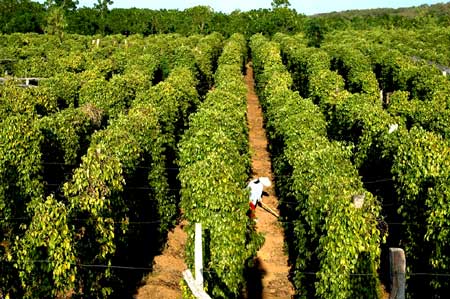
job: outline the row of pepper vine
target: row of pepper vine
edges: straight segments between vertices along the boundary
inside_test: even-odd
[[[347,298],[351,297],[380,298],[380,286],[377,271],[379,265],[381,236],[376,226],[381,207],[372,194],[365,190],[356,169],[350,161],[351,151],[345,144],[327,140],[327,120],[311,99],[305,99],[291,89],[293,82],[289,73],[283,64],[278,43],[269,41],[261,35],[254,35],[250,44],[255,69],[259,95],[262,100],[270,139],[270,148],[273,156],[275,172],[286,236],[288,244],[292,278],[297,298]],[[364,197],[364,204],[359,209],[354,202],[354,197]]]

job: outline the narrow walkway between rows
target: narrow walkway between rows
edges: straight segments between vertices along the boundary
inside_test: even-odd
[[[185,262],[185,244],[187,239],[187,235],[183,229],[185,222],[181,221],[173,230],[168,233],[166,245],[161,255],[155,257],[154,262],[153,271],[146,277],[134,298],[137,299],[178,299],[182,298],[182,293],[179,284],[182,278],[182,271],[187,269]]]
[[[283,230],[276,217],[260,207],[256,209],[257,225],[257,231],[264,234],[265,238],[265,242],[263,246],[259,251],[257,255],[256,264],[247,283],[247,299],[282,299],[290,298],[294,293],[292,285],[288,279],[289,268],[287,255],[284,250],[284,237]],[[263,202],[276,211],[278,211],[278,200],[275,193],[274,186],[274,178],[272,172],[270,156],[267,147],[268,143],[263,123],[263,116],[260,104],[254,88],[253,69],[249,62],[247,69],[245,80],[248,89],[247,96],[247,114],[249,129],[249,133],[250,149],[252,157],[252,167],[253,177],[269,177],[272,183],[272,187],[266,189],[268,196],[263,196]]]

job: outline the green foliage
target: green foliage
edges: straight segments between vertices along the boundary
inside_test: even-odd
[[[95,129],[99,129],[102,122],[102,111],[91,105],[87,105],[80,108],[68,108],[56,114],[39,119],[38,125],[42,132],[44,139],[42,146],[45,154],[44,161],[56,161],[67,164],[75,164],[84,152],[85,148],[89,142],[89,137]],[[61,151],[62,157],[57,156]]]
[[[185,29],[188,29],[187,34],[207,34],[212,32],[211,29],[214,26],[212,25],[214,12],[212,8],[208,6],[204,6],[198,5],[184,10],[185,17],[191,20],[190,27]]]
[[[271,2],[271,4],[272,8],[276,9],[277,8],[286,7],[290,6],[290,4],[288,0],[275,0]]]
[[[98,24],[100,28],[100,33],[105,35],[106,31],[106,20],[109,10],[108,6],[114,3],[113,2],[112,0],[97,0],[97,4],[94,4],[94,9],[97,10],[100,17]]]
[[[75,74],[71,72],[62,72],[55,75],[45,80],[42,80],[39,84],[40,87],[51,89],[56,98],[58,105],[64,107],[77,107],[79,103],[79,90],[81,85],[80,81],[80,77]]]
[[[448,271],[448,255],[449,245],[445,238],[449,233],[447,216],[448,210],[447,204],[449,180],[448,176],[450,164],[448,143],[438,136],[419,128],[413,128],[398,147],[392,170],[395,176],[396,188],[401,204],[399,211],[404,219],[406,231],[406,237],[404,241],[405,250],[411,260],[408,267],[415,272],[422,272],[443,273]],[[447,281],[441,280],[437,277],[431,281],[433,291],[443,294],[448,291],[449,285]]]
[[[100,35],[121,34],[125,35],[138,34],[146,35],[176,33],[186,36],[197,34],[209,34],[218,32],[228,37],[235,33],[242,33],[248,37],[260,31],[268,34],[297,32],[302,29],[305,16],[289,8],[290,4],[285,0],[277,0],[272,3],[273,9],[254,9],[247,12],[234,11],[230,14],[214,11],[208,6],[196,6],[181,10],[156,10],[132,8],[128,9],[117,8],[109,9],[112,0],[98,0],[92,8],[84,7],[76,9],[77,2],[73,1],[54,1],[45,7],[41,4],[28,1],[4,0],[5,4],[0,7],[5,13],[5,17],[0,19],[0,32],[6,33],[21,32],[35,32],[42,33],[47,24],[46,16],[55,12],[55,8],[62,11],[67,24],[65,31],[69,33],[88,35],[102,34]]]
[[[327,42],[336,41],[341,44],[345,39],[345,43],[352,45],[359,44],[364,47],[373,47],[372,43],[376,43],[380,47],[384,48],[388,53],[393,50],[416,60],[422,60],[425,62],[432,62],[444,65],[449,65],[449,61],[447,57],[448,49],[447,29],[445,27],[433,25],[434,26],[418,26],[412,29],[402,29],[397,26],[390,28],[383,29],[379,28],[375,28],[363,30],[349,30],[335,31],[326,37]]]
[[[370,176],[376,174],[393,178],[394,182],[383,185],[387,190],[376,191],[388,202],[392,202],[399,206],[398,213],[388,208],[383,212],[403,223],[405,230],[396,234],[396,238],[389,243],[405,248],[409,261],[408,271],[414,272],[445,273],[448,262],[445,224],[447,188],[448,182],[448,142],[432,132],[427,132],[422,128],[448,136],[447,129],[443,124],[447,122],[448,114],[446,90],[448,81],[432,67],[425,65],[420,61],[415,63],[395,50],[387,50],[383,46],[357,42],[353,46],[370,55],[373,67],[382,87],[395,92],[386,94],[384,105],[361,94],[352,94],[335,89],[330,95],[325,92],[327,83],[318,80],[313,84],[314,73],[305,72],[310,85],[319,86],[320,93],[316,99],[327,114],[329,119],[328,134],[334,138],[353,143],[354,159],[361,174]],[[408,289],[413,298],[420,298],[429,293],[443,294],[448,292],[449,284],[437,275],[426,281],[411,276]],[[333,38],[338,47],[340,43],[350,46],[349,40],[356,37],[344,35]],[[398,124],[398,130],[390,131],[393,124]],[[326,69],[317,74],[328,74],[330,70]],[[327,40],[328,47],[337,47]],[[286,48],[288,60],[291,49]]]
[[[73,244],[73,233],[67,219],[68,213],[67,209],[64,204],[57,201],[54,197],[49,196],[45,201],[37,202],[32,209],[33,217],[30,224],[26,228],[25,236],[16,239],[15,249],[16,261],[15,265],[19,270],[21,282],[25,291],[24,298],[42,298],[50,295],[55,297],[64,295],[73,290],[76,272],[76,262]]]
[[[200,222],[205,230],[205,276],[205,287],[210,295],[220,298],[237,298],[245,281],[244,272],[247,261],[254,257],[263,240],[253,230],[250,220],[246,215],[248,208],[248,194],[244,185],[247,180],[250,164],[246,120],[246,92],[240,69],[247,49],[242,35],[235,35],[226,41],[216,74],[216,87],[214,91],[209,92],[204,102],[199,106],[199,110],[190,118],[189,128],[184,135],[179,145],[180,155],[179,161],[180,171],[179,178],[181,182],[181,206],[188,221],[187,264],[191,269],[193,265],[193,257],[194,223]],[[232,86],[238,86],[238,89],[230,88],[228,82],[232,82]],[[240,84],[234,78],[240,78]]]
[[[57,35],[60,39],[62,39],[64,35],[64,31],[67,27],[67,23],[65,19],[63,7],[54,7],[49,10],[47,17],[47,25],[45,28],[45,33],[53,35]]]
[[[151,54],[143,54],[128,62],[124,70],[124,74],[137,85],[136,89],[136,93],[143,91],[147,89],[151,86],[154,81],[159,80],[155,76],[159,66],[159,61],[156,57]]]
[[[114,263],[128,265],[137,263],[136,245],[143,236],[153,236],[147,245],[150,255],[159,252],[168,229],[173,226],[178,210],[178,204],[172,188],[176,188],[175,174],[170,178],[167,169],[173,169],[177,153],[176,144],[188,124],[188,118],[200,102],[198,88],[201,76],[212,78],[222,44],[222,38],[216,34],[204,37],[159,36],[145,39],[140,36],[126,38],[119,36],[104,38],[99,45],[89,37],[72,36],[60,42],[48,36],[22,35],[7,37],[15,48],[11,49],[8,42],[0,43],[12,55],[17,55],[21,63],[10,68],[18,74],[50,75],[36,87],[22,88],[12,78],[0,86],[1,137],[0,204],[1,208],[0,257],[2,272],[0,296],[36,298],[65,296],[105,298],[111,296],[118,282],[128,279],[122,272],[108,267]],[[151,228],[143,227],[129,229],[129,222],[152,223]],[[81,265],[105,265],[104,271],[99,271]],[[236,80],[231,80],[227,90],[237,87]],[[239,86],[237,91],[245,96],[245,87]],[[160,71],[165,67],[167,78]],[[245,48],[245,40],[241,38],[240,43]],[[240,190],[242,196],[246,197],[246,191]],[[199,50],[207,55],[194,54]],[[33,263],[37,260],[47,261],[42,263]]]
[[[145,102],[153,104],[157,108],[159,124],[161,124],[165,142],[169,148],[175,149],[179,134],[188,126],[188,117],[190,113],[194,111],[199,102],[199,96],[195,88],[197,81],[193,73],[188,68],[180,67],[173,70],[167,79],[146,91],[141,92],[137,97],[135,103]]]
[[[67,21],[67,32],[88,35],[103,34],[121,34],[125,35],[136,34],[150,35],[154,34],[177,33],[184,35],[207,34],[218,32],[228,37],[237,32],[241,33],[249,37],[254,34],[261,33],[272,35],[278,32],[288,33],[304,31],[310,40],[310,45],[318,46],[326,35],[337,30],[344,30],[393,29],[398,32],[388,41],[395,47],[404,48],[409,47],[408,51],[429,60],[440,60],[440,63],[448,65],[448,47],[439,45],[435,51],[428,46],[436,42],[443,44],[448,42],[443,35],[439,36],[448,24],[448,4],[392,9],[357,10],[316,15],[307,17],[291,8],[290,2],[286,0],[271,1],[271,9],[253,9],[245,12],[236,10],[228,14],[213,11],[209,6],[196,6],[183,10],[157,10],[133,8],[126,9],[120,8],[110,9],[111,0],[97,0],[93,8],[85,7],[77,8],[79,1],[47,1],[44,5],[33,1],[3,0],[0,4],[0,9],[3,13],[0,19],[0,33],[33,32],[42,33],[46,23],[46,16],[53,8],[58,7],[65,13]]]
[[[282,205],[282,216],[286,222],[285,229],[287,236],[294,287],[299,298],[347,298],[352,297],[379,298],[379,283],[376,272],[379,264],[380,248],[380,236],[376,226],[376,220],[380,211],[380,206],[373,196],[363,188],[356,169],[350,162],[348,150],[338,143],[327,141],[327,124],[318,107],[309,100],[302,99],[299,94],[290,90],[291,80],[289,74],[282,64],[278,45],[270,42],[260,35],[252,36],[250,45],[255,66],[258,70],[256,78],[260,85],[260,94],[265,108],[272,152],[275,161],[274,165]],[[363,193],[365,197],[364,206],[358,210],[352,203],[352,197]],[[353,277],[353,273],[367,273],[365,277]],[[307,275],[313,271],[315,276]]]
[[[320,47],[321,44],[326,34],[330,29],[328,25],[324,22],[317,18],[311,18],[306,21],[305,28],[305,35],[308,40],[308,46],[316,47]]]
[[[109,81],[99,78],[86,82],[81,88],[79,94],[79,105],[88,104],[92,104],[103,110],[112,117],[117,116],[122,111],[128,108],[130,105],[135,93],[135,87],[131,84],[135,83],[127,77],[122,75],[115,75]]]
[[[447,138],[449,134],[446,124],[449,118],[448,105],[449,84],[447,79],[438,68],[444,67],[432,61],[427,61],[421,58],[421,53],[416,53],[409,45],[420,44],[420,47],[432,47],[435,52],[435,46],[428,41],[436,42],[442,39],[441,35],[430,28],[431,32],[438,36],[432,37],[430,32],[426,33],[424,31],[419,33],[406,30],[400,30],[380,31],[374,30],[362,32],[340,32],[332,37],[328,37],[325,46],[329,48],[346,47],[348,52],[352,52],[351,48],[356,48],[360,50],[370,58],[372,67],[377,77],[384,94],[384,104],[392,114],[401,116],[408,126],[419,125],[427,130],[435,132]],[[394,44],[393,38],[406,39],[402,34],[412,39],[408,42],[404,40],[405,44]],[[355,61],[354,65],[358,64],[359,69],[361,64]],[[367,61],[363,64],[367,69]]]
[[[16,82],[8,80],[4,86],[0,87],[0,116],[5,117],[9,115],[26,113],[24,114],[36,113],[34,114],[45,115],[57,111],[58,107],[58,101],[52,89],[45,87],[38,87],[24,88],[17,86]]]
[[[39,298],[50,295],[56,297],[74,291],[74,297],[109,297],[117,280],[116,273],[111,267],[100,273],[74,264],[110,264],[122,259],[129,242],[141,236],[128,229],[128,223],[133,220],[158,221],[157,231],[163,233],[172,225],[178,207],[175,197],[170,191],[167,170],[179,156],[182,207],[189,222],[201,221],[206,228],[206,287],[215,297],[237,297],[244,281],[243,270],[261,244],[261,237],[255,233],[245,214],[248,196],[242,183],[248,179],[249,162],[245,104],[246,88],[242,81],[242,71],[247,59],[245,36],[235,35],[224,44],[223,36],[216,33],[206,36],[169,35],[148,37],[115,35],[102,38],[97,46],[95,38],[67,34],[62,41],[55,36],[31,34],[1,35],[0,50],[6,59],[0,70],[16,76],[43,76],[37,87],[21,88],[12,76],[0,88],[0,265],[0,296]],[[410,272],[448,273],[448,190],[449,83],[439,70],[424,60],[445,61],[444,55],[433,54],[432,45],[446,53],[442,46],[445,32],[432,27],[415,32],[406,30],[385,30],[337,32],[320,41],[322,49],[308,48],[305,34],[290,36],[278,33],[271,43],[259,33],[251,41],[253,63],[257,76],[257,88],[263,103],[284,217],[290,221],[286,231],[292,242],[289,247],[293,278],[301,298],[376,298],[380,236],[375,227],[380,208],[374,197],[363,188],[358,175],[365,176],[375,166],[394,181],[391,185],[394,202],[400,204],[399,221],[405,223],[406,231],[397,242],[407,250]],[[288,17],[295,23],[295,15],[288,9],[277,9],[277,15],[269,15],[265,10],[232,14],[237,21],[233,25],[246,32],[274,30],[277,18]],[[65,186],[66,198],[57,193],[47,198],[49,177],[44,163],[51,161],[79,165]],[[154,18],[140,30],[188,30],[175,22],[156,23],[162,19]],[[448,283],[436,276],[425,289],[432,293],[447,294]],[[143,200],[137,200],[129,188],[143,182],[150,187]],[[355,209],[350,202],[354,194],[365,194],[364,209]],[[188,265],[192,265],[192,243],[191,239],[187,245]],[[202,30],[210,32],[213,22],[207,21]],[[214,90],[199,102],[214,81]],[[387,132],[392,124],[400,125],[396,132]],[[48,263],[28,263],[34,259],[48,260]],[[413,292],[416,280],[412,276],[409,289]],[[380,100],[376,78],[385,98]],[[177,153],[177,142],[188,127],[179,148]],[[70,171],[59,178],[58,185],[68,177]],[[369,273],[374,276],[360,277],[354,273]],[[176,18],[176,12],[167,12],[166,17]],[[192,238],[193,224],[186,228]],[[258,20],[260,24],[246,23],[250,19]],[[330,142],[326,135],[339,141]],[[188,117],[199,106],[198,113]]]
[[[344,89],[344,83],[341,78],[337,78],[337,74],[327,71],[331,66],[331,59],[327,52],[311,48],[305,46],[305,39],[301,34],[293,37],[282,34],[279,34],[273,39],[280,44],[282,51],[281,53],[284,63],[291,74],[293,82],[293,88],[299,92],[302,97],[310,97],[317,103],[318,99],[322,97],[324,93],[331,95],[333,88],[326,88],[323,90],[318,89],[319,84],[314,81],[323,82],[325,81],[332,85],[336,85],[334,90],[338,91]],[[323,86],[327,86],[324,82]]]
[[[38,2],[30,1],[8,0],[2,0],[0,3],[0,10],[2,13],[0,16],[0,32],[3,33],[8,34],[16,32],[34,32],[43,33],[43,27],[45,12],[44,6]]]
[[[370,60],[359,51],[345,45],[328,45],[324,44],[322,48],[328,52],[332,58],[332,70],[336,70],[343,77],[346,82],[346,89],[353,93],[358,93],[356,92],[364,93],[371,97],[378,98],[380,93],[377,80],[374,73],[372,71]]]
[[[223,46],[223,36],[217,32],[204,37],[200,40],[197,45],[193,50],[193,51],[198,68],[201,73],[203,78],[206,82],[208,87],[212,86],[214,80],[213,77],[216,67],[216,63],[221,53]]]
[[[0,294],[4,296],[23,297],[18,271],[14,266],[15,251],[13,245],[17,237],[23,234],[19,226],[27,220],[30,212],[26,210],[27,205],[43,195],[44,188],[40,176],[42,168],[40,147],[43,137],[35,123],[36,116],[30,113],[24,113],[3,117],[0,121],[0,163],[0,262],[2,269],[2,273],[0,281]]]
[[[134,205],[134,201],[125,201],[123,190],[127,180],[131,179],[137,168],[143,161],[151,166],[148,173],[148,180],[150,187],[159,190],[157,200],[164,202],[164,189],[167,193],[167,185],[151,185],[155,177],[159,176],[158,182],[164,182],[162,147],[162,142],[155,109],[148,105],[138,105],[129,111],[127,115],[121,114],[116,120],[112,121],[106,130],[99,131],[92,136],[92,141],[87,154],[82,157],[82,162],[79,168],[75,170],[73,177],[64,187],[65,195],[69,203],[69,212],[75,216],[88,215],[87,223],[77,223],[75,227],[76,231],[90,231],[92,234],[82,234],[75,244],[81,254],[76,258],[85,263],[97,263],[110,265],[118,246],[127,236],[129,216],[133,218],[135,211],[129,209]],[[89,272],[87,276],[81,275],[76,277],[76,284],[85,295],[105,296],[110,292],[107,286],[101,286],[100,282],[111,277],[111,270],[107,268],[104,273]],[[173,215],[168,213],[161,216],[162,227],[166,228]],[[115,225],[115,221],[120,222],[120,226]]]
[[[40,162],[41,158],[40,148],[40,144],[43,137],[35,123],[35,115],[29,114],[21,114],[19,115],[13,115],[3,118],[0,123],[0,138],[2,141],[0,148],[0,174],[1,178],[0,193],[2,212],[6,218],[17,213],[24,213],[19,209],[14,208],[16,203],[19,208],[32,199],[41,195],[43,190],[39,175],[41,168]],[[11,198],[19,198],[18,202],[14,203],[9,200]]]
[[[46,0],[44,4],[48,7],[51,7],[58,6],[62,8],[66,11],[76,10],[74,9],[76,9],[79,2],[78,0]]]

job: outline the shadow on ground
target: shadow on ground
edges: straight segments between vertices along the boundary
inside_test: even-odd
[[[245,276],[247,284],[241,296],[242,299],[261,299],[263,291],[262,279],[266,275],[266,271],[263,267],[261,263],[259,258],[255,258],[252,266],[247,268],[246,271]]]

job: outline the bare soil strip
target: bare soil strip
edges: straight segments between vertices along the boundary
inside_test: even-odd
[[[289,269],[287,256],[284,250],[284,235],[283,230],[277,218],[260,207],[256,209],[257,225],[257,231],[263,233],[265,237],[265,243],[258,253],[255,262],[256,264],[247,283],[247,291],[246,298],[270,299],[292,298],[294,291],[291,283],[288,278]],[[267,149],[268,142],[263,124],[263,116],[261,107],[257,96],[254,89],[253,68],[249,62],[247,69],[245,80],[248,89],[247,96],[247,113],[249,132],[250,149],[252,156],[252,165],[253,177],[259,177],[264,176],[269,177],[272,183],[272,187],[264,189],[270,196],[263,196],[263,202],[274,210],[278,212],[278,200],[275,193],[274,187],[274,177],[272,173],[271,162],[269,153]]]
[[[183,229],[184,221],[175,227],[173,231],[169,232],[166,245],[161,255],[155,257],[153,268],[153,272],[146,277],[143,286],[138,289],[137,294],[133,297],[136,299],[178,299],[183,298],[179,284],[182,278],[182,271],[187,269],[185,262],[185,247],[187,236]]]

